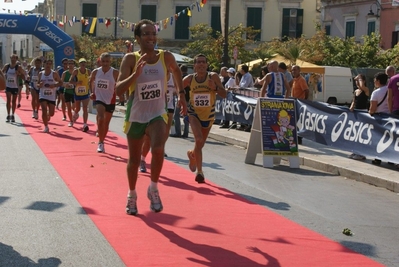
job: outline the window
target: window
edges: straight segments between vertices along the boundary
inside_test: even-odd
[[[179,14],[177,13],[181,12],[180,15],[176,21],[175,26],[175,39],[181,39],[179,40],[185,39],[189,39],[189,16],[187,16],[187,6],[176,6],[176,13],[174,14]],[[183,10],[185,10],[185,12],[183,15]]]
[[[282,33],[282,36],[281,36],[283,40],[289,38],[297,38],[301,37],[303,30],[303,9],[294,9],[284,8],[283,11]]]
[[[376,30],[376,21],[368,21],[367,34],[368,35],[370,36],[373,32],[374,34]]]
[[[355,36],[355,21],[346,21],[345,26],[345,37],[348,38]]]
[[[154,22],[156,21],[156,5],[142,5],[141,8],[141,19],[148,19]]]
[[[391,48],[392,48],[397,45],[397,44],[399,41],[399,31],[393,31],[392,34],[392,39]]]
[[[82,17],[86,18],[84,19],[89,19],[95,17],[97,17],[97,4],[93,4],[86,3],[82,4]],[[88,30],[86,33],[86,27],[90,27],[90,23],[89,25],[84,25],[82,22],[82,35],[84,34],[88,34]],[[95,27],[93,35],[92,33],[91,35],[93,36],[96,36],[97,27],[96,29]]]
[[[213,30],[212,36],[215,37],[216,37],[216,33],[217,31],[219,32],[223,31],[221,29],[221,21],[220,6],[212,6],[211,11],[211,27]]]
[[[252,26],[254,30],[261,30],[262,26],[262,8],[260,7],[248,7],[247,10],[247,27],[251,27]],[[259,41],[261,40],[261,32],[254,37],[254,40]]]
[[[330,36],[331,34],[331,25],[325,25],[325,31],[326,35]]]

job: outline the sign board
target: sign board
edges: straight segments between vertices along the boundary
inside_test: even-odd
[[[253,125],[247,151],[246,162],[254,164],[257,152],[263,154],[263,167],[272,167],[280,162],[282,156],[288,157],[291,168],[299,168],[298,146],[297,141],[296,118],[296,114],[295,99],[265,98],[258,98],[255,113]]]

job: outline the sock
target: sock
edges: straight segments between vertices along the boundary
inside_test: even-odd
[[[135,189],[133,190],[129,190],[128,193],[128,197],[137,197],[137,194]]]
[[[153,191],[154,191],[158,190],[157,185],[157,183],[152,181],[151,181],[150,185],[150,189]]]
[[[146,159],[146,157],[145,156],[141,156],[141,161],[145,161]]]

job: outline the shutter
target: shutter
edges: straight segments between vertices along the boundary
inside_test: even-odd
[[[297,18],[296,33],[296,37],[299,38],[302,36],[303,30],[303,9],[297,9]]]
[[[156,21],[156,5],[142,5],[141,8],[141,19],[148,19],[154,22]]]
[[[175,24],[175,39],[185,39],[185,40],[189,39],[189,16],[187,16],[187,6],[176,6],[176,10],[175,14],[177,14],[181,11],[180,15],[177,20]],[[184,10],[186,10],[184,14],[182,11]]]
[[[85,3],[83,4],[82,5],[82,17],[83,17],[88,19],[89,18],[97,17],[97,4]],[[86,27],[87,26],[82,23],[82,35],[87,34],[85,31]],[[96,26],[93,34],[91,34],[92,36],[96,36],[97,27]]]
[[[395,31],[393,32],[392,33],[392,39],[391,48],[392,48],[398,43],[399,31]]]
[[[213,30],[212,36],[215,37],[216,37],[216,33],[217,31],[221,33],[221,15],[220,6],[212,6],[211,13],[211,27]]]
[[[262,20],[262,8],[254,7],[248,7],[247,10],[247,27],[251,27],[252,26],[254,30],[261,30]],[[259,41],[261,38],[261,33],[259,33],[255,36],[254,40]]]
[[[289,36],[289,32],[290,14],[290,9],[286,8],[283,9],[282,24],[282,32],[281,34],[282,40],[286,40]]]

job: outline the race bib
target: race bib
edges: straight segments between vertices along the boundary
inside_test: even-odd
[[[53,90],[49,89],[45,89],[43,93],[45,97],[46,96],[51,96],[53,94]]]
[[[32,81],[34,84],[38,83],[38,76],[32,76]]]
[[[76,85],[75,92],[77,96],[83,96],[88,94],[88,92],[86,86],[78,85],[77,87]]]
[[[162,97],[161,93],[162,91],[161,84],[161,80],[151,82],[143,83],[138,84],[137,87],[139,90],[139,101],[148,101],[160,99]]]
[[[210,98],[211,100],[211,98],[210,94],[194,94],[194,107],[210,107],[211,105]]]
[[[15,77],[8,77],[7,79],[7,83],[12,84],[14,84],[16,81]]]
[[[96,86],[97,89],[101,89],[105,90],[109,89],[109,81],[107,80],[98,80]]]
[[[275,95],[281,96],[282,94],[283,96],[283,81],[281,76],[278,72],[276,75],[275,73]]]

